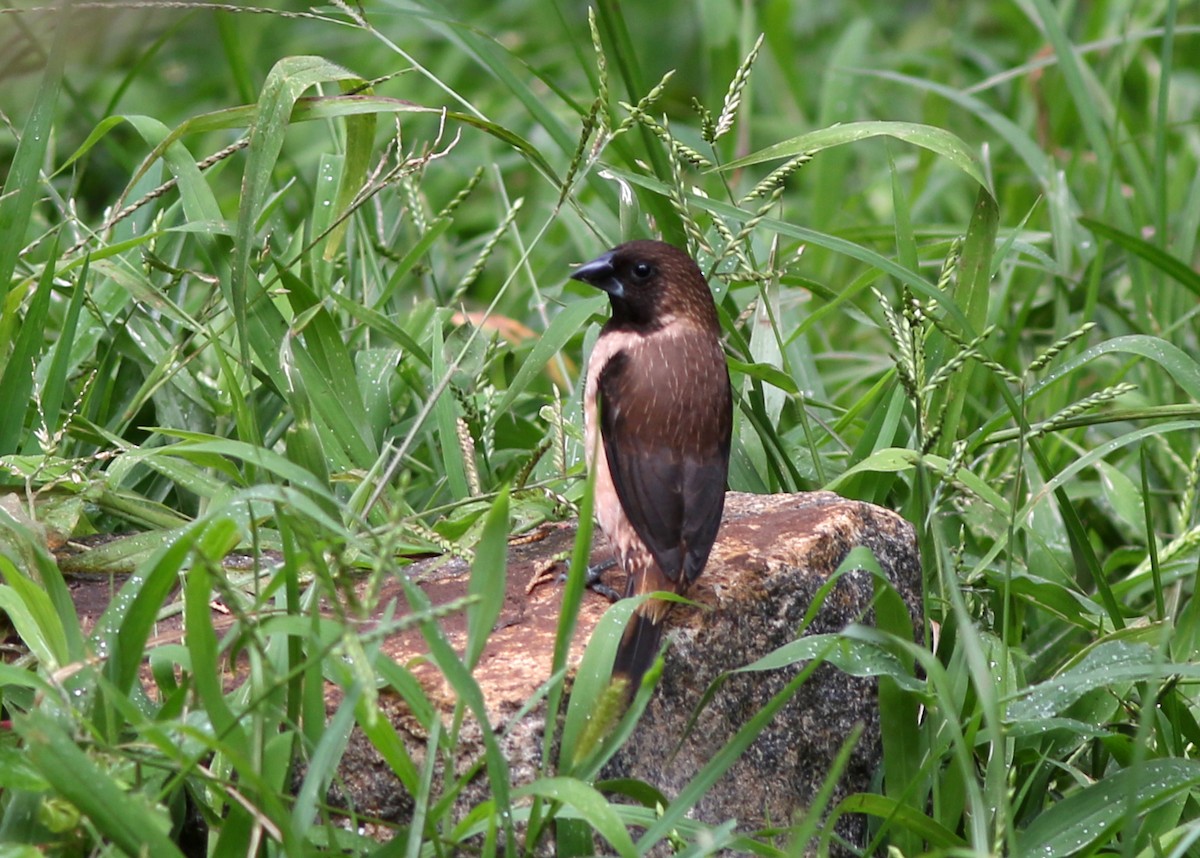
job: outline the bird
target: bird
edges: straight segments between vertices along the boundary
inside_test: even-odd
[[[634,240],[619,245],[574,270],[569,276],[606,292],[612,309],[589,358],[584,394],[586,456],[589,470],[595,470],[594,511],[627,578],[625,597],[665,590],[683,595],[703,571],[717,535],[723,514],[732,432],[732,392],[722,344],[719,317],[709,285],[694,259],[685,251],[659,240]],[[631,696],[658,654],[670,601],[650,598],[637,608],[619,643],[612,672],[614,679],[626,678]]]

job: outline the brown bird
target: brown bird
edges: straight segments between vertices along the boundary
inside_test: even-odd
[[[705,567],[722,518],[730,450],[732,419],[732,396],[715,302],[700,268],[686,252],[660,241],[640,240],[622,244],[574,271],[571,276],[607,292],[612,311],[589,359],[584,398],[588,465],[596,471],[594,504],[598,520],[627,576],[626,597],[663,590],[683,594]],[[652,599],[640,606],[623,635],[614,664],[614,676],[626,676],[632,694],[657,654],[670,602]]]

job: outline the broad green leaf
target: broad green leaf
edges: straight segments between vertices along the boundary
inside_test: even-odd
[[[112,773],[101,768],[52,720],[31,714],[14,720],[14,725],[21,736],[31,763],[57,792],[75,805],[90,821],[101,836],[111,841],[129,855],[150,854],[167,857],[183,856],[170,837],[171,819],[164,808],[155,813],[151,801],[138,800]]]
[[[152,147],[161,146],[163,159],[177,182],[184,213],[188,221],[194,224],[222,223],[223,214],[212,190],[201,172],[196,159],[178,139],[167,141],[170,136],[170,129],[152,117],[137,115],[129,115],[124,117]]]
[[[199,701],[218,737],[235,749],[236,756],[245,759],[251,758],[250,736],[239,716],[231,708],[225,692],[218,637],[213,622],[211,605],[213,584],[208,562],[202,560],[192,565],[184,581],[184,620],[188,633],[185,641],[191,659],[192,675]],[[135,646],[127,648],[131,654],[141,652],[143,644],[134,638]],[[217,521],[215,527],[227,532],[232,527],[228,521]],[[194,531],[196,541],[189,546],[194,548],[204,533],[198,528]],[[171,567],[175,565],[178,554],[172,551]]]
[[[507,541],[509,534],[509,497],[507,487],[493,503],[484,525],[483,532],[476,547],[467,594],[475,598],[467,608],[467,644],[463,660],[469,671],[476,666],[505,602],[507,574]]]
[[[838,813],[862,813],[871,815],[888,821],[891,826],[913,832],[931,845],[947,850],[966,849],[967,845],[963,839],[931,818],[892,798],[868,793],[861,793],[847,797],[837,807]]]
[[[1151,675],[1144,670],[1154,663],[1154,652],[1149,645],[1114,640],[1099,644],[1087,653],[1080,662],[1048,680],[1025,690],[1022,696],[1009,705],[1008,717],[1015,721],[1040,719],[1055,716],[1089,690],[1121,682],[1128,682],[1133,677],[1146,677]]]
[[[55,28],[55,35],[31,112],[22,128],[16,150],[9,165],[0,199],[0,301],[6,298],[13,284],[13,275],[25,243],[34,204],[41,193],[40,169],[51,141],[56,106],[60,90],[63,66],[69,47],[70,28],[68,24],[69,7],[62,7]]]
[[[34,387],[34,371],[40,355],[45,347],[45,328],[58,255],[57,236],[52,243],[47,263],[44,267],[35,292],[18,330],[17,336],[0,375],[0,402],[7,403],[0,414],[0,455],[21,451],[25,437],[24,427]]]
[[[968,175],[985,189],[989,187],[974,153],[958,136],[942,128],[910,122],[875,121],[862,121],[835,125],[804,134],[772,145],[746,156],[734,160],[714,169],[725,172],[772,160],[779,160],[802,154],[812,154],[822,150],[880,136],[887,136],[928,149],[941,156]]]
[[[71,290],[71,296],[55,341],[50,347],[50,363],[41,391],[42,411],[52,432],[60,428],[67,417],[62,411],[68,385],[68,376],[71,370],[71,357],[81,309],[88,285],[90,257],[85,256],[83,266]]]
[[[568,341],[581,331],[586,321],[601,311],[608,300],[604,295],[599,295],[573,300],[555,316],[546,332],[540,337],[514,377],[495,411],[496,416],[505,414],[517,398],[522,393],[537,374],[541,372],[552,356],[562,350]]]
[[[72,596],[58,567],[45,544],[45,535],[37,525],[19,519],[6,509],[0,508],[0,538],[4,549],[0,556],[0,572],[7,584],[4,608],[13,610],[13,621],[21,632],[30,635],[30,646],[38,646],[38,655],[47,659],[46,665],[51,670],[85,659],[89,654],[85,650],[78,616]]]
[[[1143,259],[1196,296],[1200,296],[1200,275],[1185,263],[1167,253],[1157,246],[1139,237],[1092,218],[1080,218],[1078,222],[1093,233],[1108,239],[1138,257]]]
[[[611,672],[618,644],[634,611],[646,598],[620,599],[607,609],[592,631],[575,674],[563,727],[558,771],[587,780],[595,776],[605,762],[619,747],[619,743],[613,741],[613,728],[621,714],[604,705],[610,692]]]
[[[293,56],[279,60],[268,75],[255,108],[241,193],[233,256],[229,279],[222,278],[222,287],[229,307],[233,314],[242,364],[248,367],[252,349],[267,367],[275,361],[272,344],[279,342],[279,338],[264,339],[252,336],[249,321],[251,305],[265,305],[263,288],[250,264],[260,217],[268,200],[268,191],[296,101],[306,89],[324,82],[360,81],[358,77],[341,67],[319,57]],[[239,426],[243,439],[257,441],[260,433],[256,425]],[[263,307],[259,306],[257,312],[264,313]]]
[[[514,790],[514,798],[537,795],[572,807],[622,856],[635,856],[639,854],[618,812],[596,789],[583,781],[568,777],[540,778],[527,785]]]
[[[988,317],[991,286],[991,264],[998,224],[998,207],[987,187],[980,187],[963,246],[951,301],[963,311],[968,323],[968,330],[980,331],[985,328]],[[946,387],[934,401],[933,413],[940,413],[941,426],[945,427],[938,442],[937,451],[946,456],[951,454],[955,443],[961,435],[962,414],[972,390],[972,379],[982,376],[982,370],[970,361],[951,377]],[[947,347],[935,361],[939,365],[948,358],[951,350]]]
[[[1098,782],[1068,796],[1046,808],[1018,837],[1022,855],[1052,857],[1074,855],[1092,844],[1105,843],[1114,837],[1128,814],[1141,815],[1182,794],[1200,787],[1200,761],[1174,758],[1150,760],[1110,774]]]
[[[440,384],[433,407],[433,416],[436,426],[437,448],[441,455],[443,472],[454,500],[460,501],[470,496],[466,473],[467,466],[464,457],[466,453],[458,442],[458,420],[460,407],[449,384]],[[432,342],[430,352],[432,362],[431,371],[434,379],[449,379],[455,371],[446,364],[442,325],[440,317],[431,329]]]
[[[357,196],[367,175],[374,152],[377,112],[345,117],[345,156],[342,161],[333,213],[337,221],[326,239],[323,257],[326,262],[332,261],[336,256],[349,225],[350,206]],[[339,81],[343,91],[353,88],[357,90],[357,85],[351,81]],[[369,86],[365,94],[372,94]]]
[[[308,470],[293,463],[273,450],[234,440],[226,440],[200,434],[160,428],[163,434],[181,439],[180,443],[166,447],[146,449],[129,454],[151,458],[159,456],[176,456],[187,459],[212,455],[239,461],[270,472],[296,486],[311,492],[327,491],[326,487],[321,485]]]
[[[1136,354],[1156,363],[1165,370],[1192,400],[1200,402],[1200,363],[1176,346],[1162,338],[1144,335],[1125,335],[1111,338],[1088,348],[1070,360],[1058,365],[1037,385],[1032,388],[1029,399],[1032,400],[1060,379],[1071,376],[1080,367],[1104,355],[1116,353]]]
[[[774,670],[815,659],[823,659],[851,676],[887,676],[910,691],[922,691],[924,684],[913,678],[910,671],[905,669],[895,655],[868,642],[845,637],[840,634],[817,634],[804,636],[775,650],[750,664],[740,668],[735,672]]]
[[[1105,497],[1122,522],[1129,527],[1138,530],[1143,530],[1145,525],[1145,507],[1142,493],[1128,476],[1117,467],[1105,461],[1099,461],[1097,465],[1101,488]]]
[[[54,672],[68,661],[66,653],[61,651],[61,631],[49,600],[45,593],[25,579],[5,557],[0,556],[0,573],[9,584],[0,587],[0,611],[6,616],[22,645],[32,653],[47,672]]]
[[[484,758],[492,796],[501,819],[510,850],[515,848],[514,840],[509,765],[497,740],[481,688],[449,643],[440,625],[434,621],[421,622],[422,635],[429,649],[429,656],[439,669],[458,700],[462,701],[480,725],[484,748]],[[399,579],[410,606],[416,612],[428,612],[431,606],[427,595],[404,575]]]
[[[800,392],[793,378],[776,367],[763,363],[746,363],[731,357],[727,357],[727,363],[731,371],[741,373],[769,384],[791,395],[796,395]]]

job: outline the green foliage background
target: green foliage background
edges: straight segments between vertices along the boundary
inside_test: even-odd
[[[0,840],[4,854],[229,851],[445,854],[463,845],[517,853],[554,838],[560,854],[589,854],[594,836],[621,854],[642,854],[665,839],[690,855],[730,848],[780,855],[830,847],[829,811],[869,814],[874,848],[913,854],[1193,854],[1200,827],[1196,675],[1200,389],[1196,316],[1200,291],[1200,11],[1187,0],[892,4],[709,0],[660,4],[510,0],[448,4],[375,0],[308,8],[119,3],[0,9],[0,290],[0,461],[5,465],[0,600],[14,646],[0,672]],[[761,493],[827,489],[897,509],[917,527],[925,573],[923,640],[855,628],[796,662],[847,652],[881,667],[886,753],[877,789],[768,833],[704,827],[684,815],[745,744],[712,761],[689,791],[650,808],[613,803],[594,778],[635,713],[570,761],[546,759],[543,779],[514,787],[494,736],[478,769],[457,780],[434,773],[485,702],[469,672],[497,615],[507,535],[574,514],[591,521],[580,446],[579,371],[604,315],[604,299],[565,279],[571,266],[622,240],[650,234],[688,246],[710,275],[722,316],[737,401],[731,488]],[[357,724],[384,756],[416,810],[382,847],[324,803],[350,730]],[[428,554],[463,555],[473,566],[465,605],[430,606],[418,587],[377,626],[347,581],[378,583]],[[383,635],[416,624],[461,703],[444,724],[407,669],[378,652]],[[132,572],[95,629],[81,626],[63,574]],[[591,527],[581,527],[547,701],[557,709]],[[400,694],[431,737],[425,759],[410,759],[378,710],[383,692]],[[482,770],[492,797],[460,821],[449,810],[464,780]],[[466,609],[471,643],[456,655],[437,624],[444,610]],[[119,535],[58,565],[46,547],[54,538]],[[163,611],[184,614],[187,639],[164,646],[152,637]],[[232,656],[249,659],[250,679],[227,697],[219,672]],[[218,634],[208,607],[215,594],[232,608],[235,626]],[[236,547],[258,558],[252,573],[230,571],[220,559]],[[326,723],[324,682],[341,685],[345,701]],[[576,683],[572,701],[603,695],[601,677]],[[564,729],[582,731],[583,703],[573,702]]]

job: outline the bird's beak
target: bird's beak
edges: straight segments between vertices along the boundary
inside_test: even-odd
[[[576,269],[570,276],[574,279],[587,283],[606,292],[613,297],[620,298],[624,296],[624,288],[622,283],[615,275],[615,270],[612,263],[613,253],[609,251]]]

